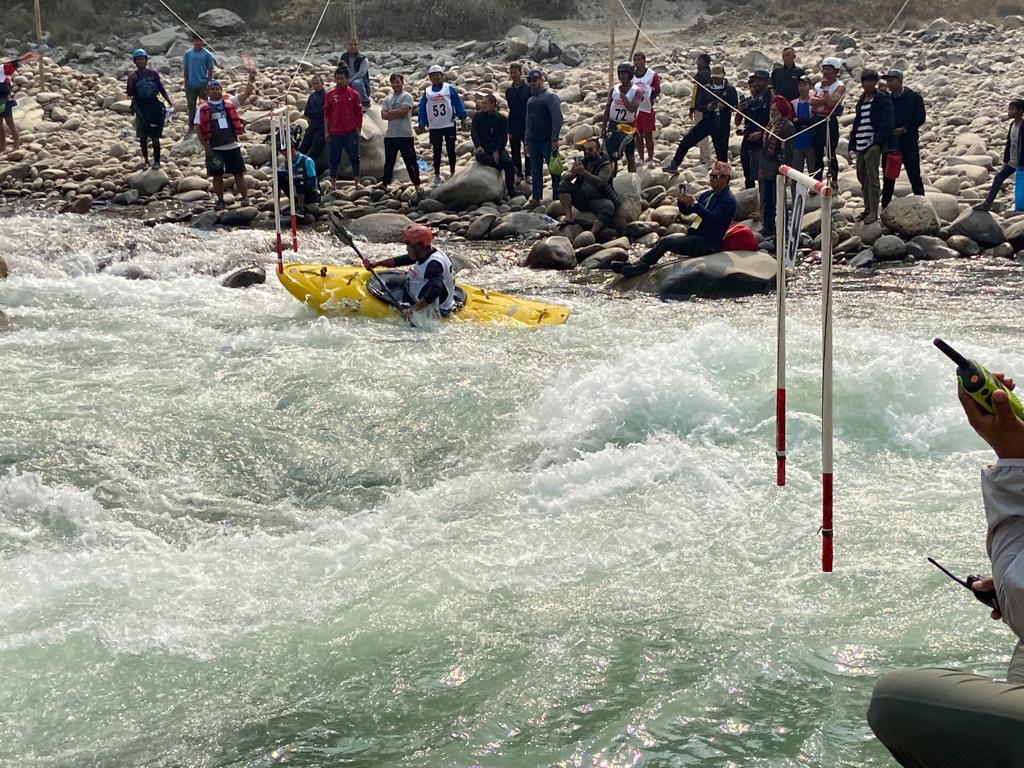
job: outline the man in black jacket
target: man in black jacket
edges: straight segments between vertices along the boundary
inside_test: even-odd
[[[505,91],[505,96],[508,107],[508,129],[512,160],[515,166],[517,177],[522,180],[524,176],[524,165],[522,159],[522,150],[525,140],[527,102],[532,94],[529,85],[524,81],[522,65],[518,63],[513,63],[508,66],[511,84]],[[529,165],[526,164],[526,175],[529,176]]]
[[[712,137],[717,161],[727,161],[730,123],[730,114],[737,104],[738,98],[736,89],[726,81],[724,68],[719,65],[711,67],[711,81],[707,88],[697,88],[694,110],[704,115],[686,134],[681,141],[672,160],[662,168],[668,172],[675,173],[683,161],[688,151],[706,137]]]
[[[850,157],[856,162],[857,178],[861,185],[865,204],[864,211],[858,218],[868,224],[878,220],[879,190],[879,174],[882,156],[890,147],[893,128],[893,104],[889,95],[877,90],[879,78],[877,71],[866,69],[861,74],[862,94],[856,105],[856,111],[849,139]]]
[[[743,169],[745,189],[754,189],[759,173],[759,165],[761,153],[763,148],[764,134],[761,126],[766,126],[769,120],[769,113],[772,96],[769,90],[770,74],[765,70],[755,70],[750,76],[748,84],[750,95],[742,101],[736,114],[736,125],[740,128],[739,132],[743,137],[741,145],[741,164]]]
[[[508,120],[497,112],[497,98],[492,94],[486,94],[480,104],[480,108],[473,117],[471,129],[472,140],[474,145],[476,161],[484,165],[502,170],[505,176],[506,194],[510,197],[514,195],[516,171],[514,163],[506,149],[508,138]]]
[[[926,111],[923,99],[917,92],[903,85],[903,72],[897,69],[890,69],[883,77],[892,100],[894,116],[893,145],[901,154],[903,167],[910,182],[913,194],[923,196],[924,188],[921,172],[919,142],[919,131],[926,118]],[[881,201],[882,208],[887,207],[892,199],[896,179],[885,178],[883,182]]]
[[[328,164],[323,160],[325,144],[325,129],[323,109],[326,92],[322,79],[319,75],[313,75],[309,82],[310,90],[303,113],[308,122],[308,126],[303,135],[302,142],[298,149],[299,152],[312,158],[316,164],[318,172],[325,170]]]
[[[798,83],[806,74],[804,69],[796,65],[795,61],[796,57],[795,48],[787,47],[782,50],[782,64],[774,67],[771,73],[771,84],[775,95],[783,95],[787,101],[791,102],[799,97]]]

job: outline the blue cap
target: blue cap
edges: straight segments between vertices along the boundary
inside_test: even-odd
[[[221,81],[216,79],[212,79],[207,82],[207,87],[216,87],[218,88],[223,87]]]
[[[148,54],[145,50],[141,48],[136,48],[132,53],[132,57],[133,59],[141,57],[145,57],[148,58]]]

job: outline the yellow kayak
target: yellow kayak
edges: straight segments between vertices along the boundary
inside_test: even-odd
[[[398,317],[397,311],[383,299],[383,289],[369,271],[357,266],[286,263],[279,279],[286,289],[297,299],[323,315],[361,315],[378,318]],[[569,308],[490,291],[472,286],[459,284],[456,288],[456,309],[446,319],[485,322],[512,322],[525,325],[564,324],[570,313]],[[405,270],[376,270],[393,296],[400,296],[406,277]]]

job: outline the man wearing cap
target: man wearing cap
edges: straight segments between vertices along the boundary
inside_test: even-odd
[[[216,61],[212,53],[204,47],[204,40],[199,34],[194,32],[192,36],[192,48],[184,53],[182,57],[183,67],[183,86],[186,93],[189,120],[187,133],[191,133],[193,130],[198,98],[205,98],[208,81],[213,78],[213,71]]]
[[[165,119],[165,110],[158,97],[162,96],[169,107],[174,106],[163,85],[158,72],[148,68],[149,58],[145,50],[140,48],[135,50],[132,55],[136,70],[127,76],[126,94],[132,101],[132,111],[135,115],[136,133],[139,142],[144,163],[149,164],[148,144],[152,140],[153,148],[153,169],[159,169],[161,157],[161,140]]]
[[[771,95],[767,87],[771,75],[765,70],[755,70],[750,76],[748,83],[751,95],[742,101],[736,115],[736,126],[743,126],[739,132],[743,137],[741,145],[741,163],[743,170],[745,187],[749,189],[754,188],[759,175],[759,165],[764,136],[762,127],[768,124]]]
[[[691,91],[689,113],[690,120],[696,124],[704,118],[706,113],[697,109],[697,102],[699,94],[704,91],[704,87],[710,86],[712,79],[712,63],[711,56],[706,53],[700,53],[696,58],[696,71],[693,78],[694,82]],[[712,143],[709,134],[703,137],[699,142],[700,162],[708,165],[712,160]],[[725,76],[724,67],[717,67],[721,72],[721,78]]]
[[[636,277],[649,271],[665,253],[671,252],[684,256],[705,256],[719,251],[727,230],[731,224],[736,211],[737,201],[729,189],[729,180],[731,176],[731,168],[727,162],[715,161],[709,176],[710,189],[695,197],[682,190],[678,198],[678,209],[685,215],[696,215],[687,233],[679,233],[665,236],[636,263],[612,262],[611,267],[613,271],[620,272],[624,278]]]
[[[564,215],[560,225],[567,225],[575,223],[573,208],[590,213],[595,217],[591,232],[596,236],[613,221],[616,210],[616,196],[611,186],[613,171],[612,165],[606,156],[602,154],[598,138],[591,137],[585,141],[583,158],[575,160],[569,170],[562,175],[559,187],[559,198]]]
[[[713,142],[716,156],[719,161],[727,161],[730,124],[730,113],[737,107],[738,97],[736,89],[726,81],[724,67],[717,65],[711,67],[711,80],[706,88],[695,87],[696,97],[694,108],[696,114],[703,115],[683,137],[671,161],[663,166],[664,170],[671,173],[677,172],[688,151],[702,141],[710,137]]]
[[[923,99],[917,92],[903,85],[903,72],[897,69],[890,69],[883,77],[892,100],[894,117],[893,142],[894,148],[898,150],[914,195],[922,196],[925,194],[920,165],[919,130],[926,120],[926,111]],[[896,179],[885,178],[883,182],[881,201],[882,208],[887,207],[892,200]]]
[[[645,152],[649,163],[654,161],[654,139],[653,134],[656,127],[654,103],[661,93],[660,79],[655,71],[647,67],[645,52],[636,52],[633,57],[634,74],[633,79],[633,86],[637,88],[641,96],[635,118],[634,125],[637,134],[636,141],[640,162],[644,162]]]
[[[530,162],[532,195],[532,203],[537,205],[543,198],[545,168],[551,155],[558,152],[561,128],[563,121],[560,98],[548,88],[543,72],[538,69],[531,69],[526,78],[532,93],[527,105],[526,138],[527,154]],[[557,199],[560,175],[550,174],[552,181],[552,199]]]
[[[893,110],[892,101],[888,94],[876,90],[879,79],[877,71],[866,69],[861,73],[862,94],[856,103],[856,111],[849,138],[851,159],[855,159],[857,176],[862,189],[865,207],[858,219],[870,224],[877,220],[879,200],[879,172],[883,153],[888,151],[893,129]]]
[[[806,74],[804,69],[796,65],[795,61],[796,57],[795,48],[787,47],[782,50],[782,64],[774,67],[771,73],[771,84],[775,95],[781,95],[791,102],[798,97],[798,81]]]
[[[215,209],[220,210],[225,207],[223,174],[227,172],[233,174],[236,190],[240,196],[240,205],[248,206],[245,166],[238,139],[245,131],[237,111],[253,94],[256,72],[251,70],[243,95],[225,98],[220,80],[210,80],[208,84],[208,98],[198,102],[194,124],[197,128],[199,139],[205,149],[207,173],[213,178],[214,192],[217,198]]]
[[[826,57],[822,63],[822,80],[815,85],[810,97],[815,117],[819,120],[828,119],[818,124],[814,131],[814,148],[817,159],[822,168],[827,167],[830,183],[835,184],[839,173],[836,152],[839,136],[838,118],[842,112],[842,101],[846,92],[845,86],[839,78],[839,72],[843,64],[837,57]]]
[[[438,65],[432,65],[427,72],[431,84],[425,89],[418,108],[418,133],[429,128],[429,137],[433,152],[434,186],[441,185],[441,163],[442,145],[446,148],[450,174],[454,174],[456,165],[456,119],[460,120],[461,128],[466,129],[467,111],[456,89],[444,81],[444,69]]]

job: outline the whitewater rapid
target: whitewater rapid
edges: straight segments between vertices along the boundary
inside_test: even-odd
[[[316,318],[275,282],[244,291],[222,289],[216,275],[253,260],[272,261],[267,232],[195,233],[175,225],[146,229],[131,221],[19,215],[0,219],[11,278],[0,285],[0,307],[10,326],[0,336],[0,744],[0,765],[77,766],[592,766],[893,766],[863,720],[878,675],[897,666],[939,664],[1001,675],[1012,647],[1011,634],[924,561],[932,554],[958,573],[986,571],[978,470],[990,457],[958,410],[950,364],[929,343],[937,335],[998,370],[1024,371],[1015,328],[1021,283],[1012,266],[975,261],[839,275],[835,303],[836,571],[820,574],[820,324],[817,277],[804,271],[794,284],[789,326],[790,474],[786,488],[774,487],[774,297],[678,303],[619,297],[559,275],[491,265],[464,275],[465,281],[570,305],[569,324],[526,331],[455,323],[423,330],[369,320]],[[312,261],[344,258],[323,235],[307,235],[302,255]]]

